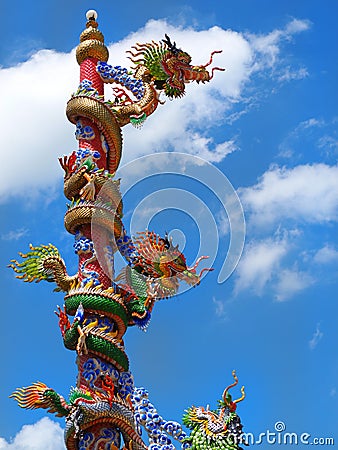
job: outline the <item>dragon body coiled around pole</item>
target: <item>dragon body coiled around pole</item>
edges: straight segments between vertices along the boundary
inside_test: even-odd
[[[161,237],[150,231],[143,231],[133,238],[128,235],[123,223],[123,206],[118,179],[114,178],[122,155],[122,127],[129,123],[139,128],[161,102],[159,98],[162,91],[168,98],[181,98],[185,92],[185,83],[192,81],[205,83],[212,79],[215,68],[209,73],[206,67],[212,63],[213,52],[207,65],[192,67],[190,56],[175,45],[166,34],[163,41],[135,45],[129,53],[135,67],[133,72],[119,66],[111,66],[107,63],[108,53],[94,15],[88,18],[86,29],[80,36],[80,44],[77,49],[77,59],[80,66],[80,85],[67,104],[66,115],[76,126],[75,136],[80,148],[59,159],[64,172],[64,193],[69,202],[64,221],[66,230],[75,236],[74,249],[79,261],[76,275],[69,275],[64,262],[57,248],[51,244],[30,247],[27,253],[20,253],[22,261],[12,260],[10,265],[21,279],[27,282],[43,280],[56,283],[56,290],[65,293],[64,307],[57,307],[56,313],[65,348],[76,351],[78,374],[76,387],[71,389],[68,400],[40,381],[16,390],[11,396],[24,408],[43,408],[66,419],[65,443],[68,450],[84,449],[173,450],[172,438],[183,447],[199,450],[214,449],[239,449],[242,442],[241,424],[236,412],[236,404],[226,390],[217,410],[191,407],[184,415],[183,424],[192,431],[189,437],[178,422],[167,421],[162,418],[148,399],[148,393],[142,388],[135,388],[124,346],[123,337],[128,327],[135,325],[144,330],[149,324],[154,305],[158,300],[175,295],[182,280],[192,286],[199,285],[203,270],[198,274],[196,269],[203,256],[191,267],[187,265],[185,257],[167,236]],[[118,250],[126,262],[126,267],[116,276],[114,268],[114,255]],[[103,83],[114,83],[115,100],[104,101]],[[149,444],[145,443],[141,435],[142,426],[146,431]]]

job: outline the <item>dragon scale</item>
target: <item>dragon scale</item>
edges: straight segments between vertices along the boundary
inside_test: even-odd
[[[67,449],[76,450],[122,449],[129,450],[174,450],[172,440],[176,440],[181,447],[199,450],[214,449],[239,449],[242,434],[240,420],[236,413],[236,403],[244,398],[244,389],[240,399],[233,402],[228,390],[237,384],[237,376],[233,374],[235,382],[225,391],[216,411],[193,407],[187,410],[182,423],[192,431],[189,437],[179,423],[164,420],[150,402],[145,388],[135,388],[123,339],[128,327],[135,325],[142,329],[147,328],[156,301],[176,294],[181,280],[193,286],[200,282],[200,274],[196,274],[196,265],[188,267],[184,256],[168,237],[160,237],[155,232],[143,231],[131,239],[123,224],[123,205],[118,180],[114,178],[122,155],[122,127],[130,123],[138,128],[162,103],[159,99],[161,91],[170,98],[179,98],[185,94],[185,83],[192,81],[207,82],[212,79],[215,68],[209,73],[206,68],[212,61],[212,53],[208,65],[192,67],[190,55],[178,48],[167,35],[160,43],[137,43],[129,53],[134,66],[134,72],[121,67],[108,65],[108,50],[97,24],[95,11],[88,11],[85,30],[81,34],[76,56],[80,69],[80,84],[67,103],[66,116],[76,127],[75,135],[79,147],[69,155],[58,158],[64,173],[64,193],[69,202],[64,221],[65,229],[74,236],[74,250],[78,257],[78,272],[73,276],[68,275],[65,263],[56,247],[51,244],[30,247],[27,253],[20,253],[22,261],[12,260],[10,265],[21,279],[30,282],[43,280],[56,283],[57,289],[65,293],[64,307],[57,307],[59,326],[65,347],[76,352],[78,371],[76,387],[71,389],[68,400],[40,381],[18,389],[11,395],[22,408],[43,408],[66,420],[65,441]],[[120,274],[114,274],[114,255],[118,250],[128,264]],[[114,101],[104,100],[104,83],[113,83]],[[148,445],[141,437],[142,426],[148,435]]]

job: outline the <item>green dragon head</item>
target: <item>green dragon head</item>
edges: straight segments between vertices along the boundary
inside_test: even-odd
[[[148,70],[157,89],[164,91],[166,95],[170,98],[182,97],[185,93],[185,84],[191,81],[206,83],[212,79],[215,70],[226,70],[218,67],[213,67],[211,75],[206,68],[212,63],[212,58],[215,53],[219,53],[222,51],[213,51],[208,64],[196,66],[191,65],[191,56],[186,52],[176,47],[176,42],[172,43],[167,33],[164,39],[159,43],[154,42],[143,44],[138,43],[132,47],[136,52],[128,51],[132,55],[129,58],[136,66],[141,65],[145,66]]]

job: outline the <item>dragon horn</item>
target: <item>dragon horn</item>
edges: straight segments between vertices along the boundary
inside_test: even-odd
[[[229,390],[238,384],[238,378],[237,378],[235,370],[233,370],[232,373],[233,377],[235,381],[224,390],[223,395],[223,399],[224,403],[228,403],[226,399],[226,395]]]
[[[245,396],[246,396],[244,388],[244,386],[242,386],[241,391],[242,395],[239,399],[235,400],[234,399],[234,403],[238,403],[243,400],[244,400]]]
[[[172,43],[168,35],[166,33],[165,36],[166,39],[163,39],[162,42],[164,42],[168,47],[171,52],[176,53],[180,50],[176,47],[176,42]]]

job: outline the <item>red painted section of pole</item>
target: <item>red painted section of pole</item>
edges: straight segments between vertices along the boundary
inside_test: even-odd
[[[109,264],[106,263],[106,257],[103,251],[109,243],[109,237],[107,232],[103,229],[98,230],[94,227],[88,224],[80,227],[80,233],[87,238],[92,240],[94,244],[97,259],[87,263],[85,262],[91,258],[85,254],[79,255],[79,280],[84,281],[87,272],[96,272],[99,276],[100,282],[105,290],[112,285],[111,275],[108,270]],[[94,158],[98,169],[108,170],[106,148],[103,144],[104,137],[95,123],[87,117],[79,117],[83,129],[90,127],[94,133],[94,137],[87,138],[83,137],[79,137],[79,149],[86,149],[92,152],[98,152],[101,158]],[[91,87],[95,89],[100,96],[104,97],[104,84],[96,69],[97,64],[99,60],[88,53],[88,56],[81,60],[80,67],[80,84],[85,80],[91,82]],[[95,43],[96,36],[92,37],[88,36],[89,40],[93,39]],[[93,32],[96,33],[96,29],[94,25]]]
[[[98,60],[98,59],[90,57],[88,58],[87,58],[81,63],[80,68],[80,82],[81,82],[85,79],[86,79],[92,82],[92,87],[96,89],[97,90],[99,95],[104,95],[104,85],[100,77],[96,71],[96,67]]]

